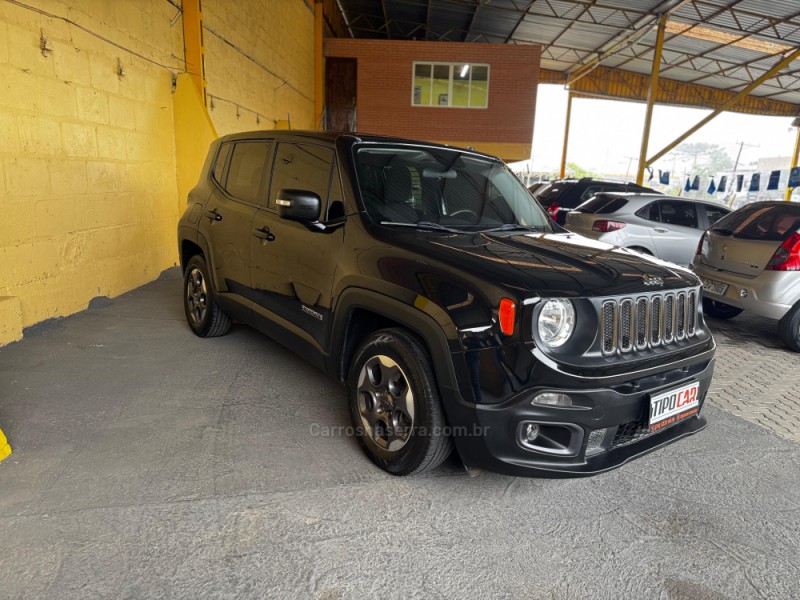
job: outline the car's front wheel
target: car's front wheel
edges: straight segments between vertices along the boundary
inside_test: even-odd
[[[451,452],[452,443],[448,435],[428,352],[414,335],[400,328],[379,330],[367,338],[356,352],[350,367],[347,384],[347,393],[352,424],[359,443],[374,463],[393,475],[409,475],[432,469],[441,464]]]
[[[782,340],[787,347],[796,352],[800,352],[800,301],[791,308],[790,310],[779,322],[779,334]]]
[[[722,320],[733,318],[741,313],[742,309],[717,301],[707,298],[703,298],[703,310],[704,314]]]
[[[196,255],[189,260],[185,268],[184,281],[184,305],[187,321],[193,332],[200,337],[215,337],[225,335],[231,327],[231,318],[217,305],[212,283],[205,260],[202,256]]]

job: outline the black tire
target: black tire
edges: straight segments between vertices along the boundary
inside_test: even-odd
[[[393,328],[377,331],[365,340],[352,359],[347,381],[347,395],[351,419],[359,444],[372,461],[390,474],[400,476],[420,473],[438,467],[452,452],[452,442],[445,430],[446,425],[428,352],[420,340],[404,329]],[[411,394],[411,416],[402,408],[408,404],[408,393]]]
[[[188,324],[194,333],[200,337],[215,337],[224,335],[229,331],[232,322],[230,317],[222,310],[216,302],[213,286],[205,260],[201,255],[195,255],[187,263],[184,275],[183,298],[185,312]]]
[[[705,315],[718,319],[725,320],[732,318],[738,315],[742,312],[742,309],[717,301],[707,298],[703,298],[703,311]]]
[[[779,322],[778,327],[779,335],[786,346],[794,352],[800,352],[800,301],[791,308],[790,310]]]

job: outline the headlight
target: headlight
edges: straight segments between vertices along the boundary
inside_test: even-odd
[[[548,299],[539,314],[537,327],[540,339],[549,347],[556,348],[566,343],[573,333],[575,326],[575,311],[571,301],[560,299]]]

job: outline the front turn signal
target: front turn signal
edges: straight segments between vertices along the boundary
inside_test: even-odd
[[[502,298],[499,305],[499,316],[500,328],[503,334],[509,336],[513,334],[514,328],[516,308],[515,302],[507,298]]]

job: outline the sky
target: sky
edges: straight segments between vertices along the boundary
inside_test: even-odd
[[[576,163],[585,169],[605,175],[629,173],[631,179],[635,178],[646,106],[642,103],[577,98],[573,100],[567,161]],[[740,143],[744,142],[740,164],[746,166],[762,158],[791,156],[795,144],[796,134],[790,117],[767,117],[728,112],[721,114],[685,141],[719,144],[735,160]],[[567,103],[567,92],[562,85],[540,85],[538,90],[530,171],[557,172],[560,167]],[[698,122],[711,111],[698,109],[655,105],[648,156],[654,154]],[[674,164],[673,157],[669,154],[652,165],[655,169],[670,170]],[[524,170],[527,164],[517,162],[515,170]]]

